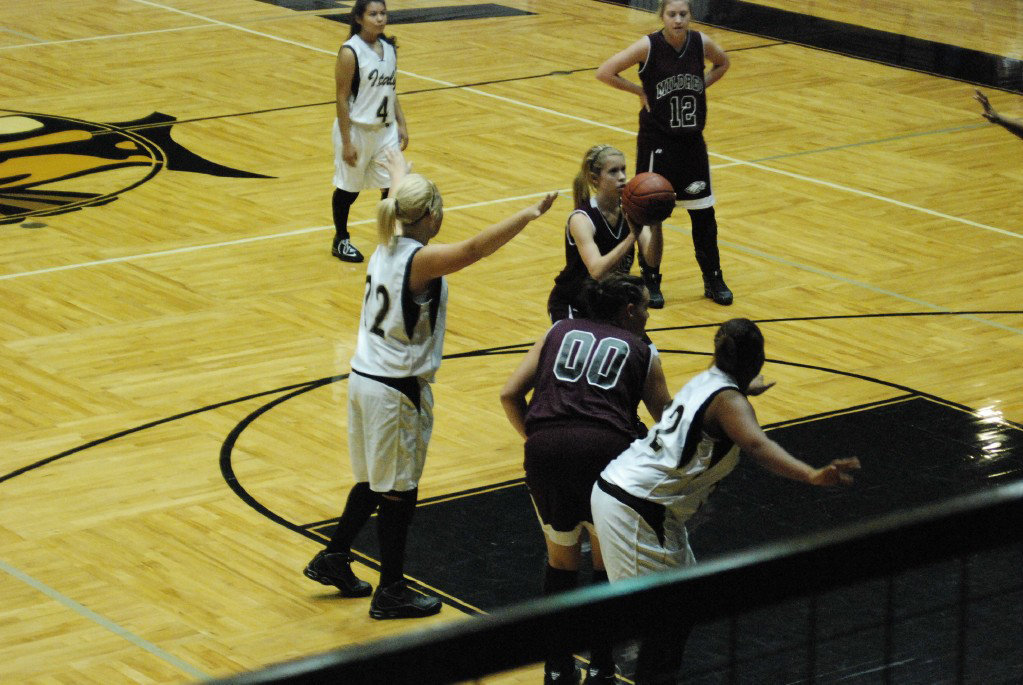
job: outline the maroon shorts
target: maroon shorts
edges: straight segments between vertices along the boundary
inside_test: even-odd
[[[704,209],[713,206],[715,201],[711,185],[709,160],[706,146],[702,133],[697,133],[680,136],[666,136],[657,129],[640,131],[637,143],[636,172],[653,171],[667,178],[674,188],[679,206],[686,209]]]
[[[572,544],[584,524],[593,524],[590,509],[590,494],[597,477],[607,464],[625,450],[634,437],[595,423],[575,423],[562,423],[532,431],[525,443],[525,463],[526,483],[545,534],[555,542],[566,546]]]

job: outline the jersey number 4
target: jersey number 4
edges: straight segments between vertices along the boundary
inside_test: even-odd
[[[380,118],[382,122],[386,123],[388,115],[389,102],[389,98],[384,97],[375,115]]]
[[[595,336],[588,331],[573,330],[564,335],[554,366],[555,377],[565,382],[577,382],[585,374],[587,382],[602,389],[610,389],[616,385],[631,349],[627,342],[613,337],[603,338],[598,345]]]

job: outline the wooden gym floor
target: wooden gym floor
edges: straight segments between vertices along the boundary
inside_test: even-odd
[[[465,620],[466,598],[452,594],[440,616],[419,623],[371,621],[365,600],[339,600],[300,574],[319,544],[316,524],[336,516],[352,480],[346,456],[345,383],[362,295],[363,267],[329,257],[334,55],[348,28],[336,20],[352,3],[242,0],[42,0],[0,4],[0,295],[0,441],[0,682],[186,683],[448,621]],[[775,389],[755,402],[764,425],[927,396],[969,417],[976,428],[961,457],[986,462],[977,486],[1020,477],[1018,432],[1023,421],[1023,199],[1023,142],[981,118],[970,81],[982,82],[997,110],[1020,117],[1023,1],[917,2],[767,0],[757,5],[730,1],[718,25],[698,24],[732,55],[732,69],[709,93],[708,144],[712,152],[723,267],[737,302],[727,310],[703,298],[684,213],[667,225],[664,290],[668,305],[649,320],[674,390],[706,364],[714,324],[738,315],[762,321]],[[504,13],[459,0],[390,0],[399,48],[399,91],[412,135],[408,158],[443,189],[447,214],[439,241],[460,240],[553,189],[568,189],[584,149],[600,141],[617,145],[633,160],[637,102],[592,78],[600,61],[659,25],[650,11],[596,0],[500,0]],[[420,496],[428,500],[514,481],[521,476],[521,443],[504,418],[496,395],[518,355],[481,353],[505,345],[516,351],[545,332],[547,292],[563,262],[562,231],[571,200],[565,191],[552,210],[494,257],[452,277],[446,354],[436,387],[437,423]],[[780,22],[806,28],[802,37],[742,23],[765,8],[825,22]],[[353,239],[368,255],[373,241],[373,193],[366,193],[353,207]],[[540,681],[536,666],[486,679],[494,683]],[[880,469],[901,455],[884,445],[869,456]],[[357,570],[375,583],[371,558]]]

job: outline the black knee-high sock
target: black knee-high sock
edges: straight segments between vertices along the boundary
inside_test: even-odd
[[[548,564],[545,568],[542,590],[544,596],[549,596],[574,589],[579,585],[579,570],[572,570],[556,569]],[[574,668],[574,660],[571,652],[563,650],[552,650],[547,655],[546,666],[549,670],[552,666],[556,669],[563,669]]]
[[[641,638],[634,679],[637,685],[660,685],[676,683],[681,665],[685,646],[693,627],[693,621],[687,617],[680,617],[674,625],[662,626],[660,631],[645,635]]]
[[[637,250],[637,259],[642,275],[647,279],[660,273],[660,266],[658,265],[654,266],[647,263],[642,254],[642,250]]]
[[[329,553],[348,553],[355,538],[379,504],[382,495],[371,490],[368,482],[361,482],[354,485],[348,496],[345,507],[330,541],[325,549]]]
[[[337,240],[345,239],[349,238],[348,225],[349,210],[360,193],[345,191],[336,187],[332,197],[332,208],[333,218]]]
[[[614,668],[613,645],[611,640],[602,640],[591,645],[590,660],[590,668],[598,668],[605,669]],[[594,585],[604,584],[608,582],[608,576],[606,571],[602,569],[594,569],[591,578],[591,584]]]
[[[720,260],[717,239],[717,227],[714,207],[688,211],[691,220],[693,244],[697,260],[703,274],[708,275],[720,269]]]
[[[381,559],[380,587],[387,587],[403,578],[407,536],[413,517],[418,496],[418,488],[408,491],[391,491],[381,498],[378,520],[378,535]]]

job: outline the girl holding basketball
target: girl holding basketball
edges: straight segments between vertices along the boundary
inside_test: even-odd
[[[328,546],[311,560],[303,573],[312,580],[337,587],[343,596],[358,597],[370,595],[371,585],[352,574],[350,546],[376,509],[381,565],[380,581],[370,605],[370,616],[377,619],[410,618],[432,615],[440,610],[440,600],[409,589],[404,582],[404,563],[407,533],[411,525],[433,423],[433,397],[430,385],[441,362],[446,318],[447,286],[444,276],[463,269],[496,251],[549,209],[558,193],[547,193],[542,200],[456,244],[433,244],[443,219],[442,199],[436,185],[419,174],[410,174],[400,151],[393,147],[386,155],[393,194],[379,203],[377,212],[378,246],[368,262],[365,295],[348,389],[348,421],[349,453],[356,481]]]
[[[336,115],[332,134],[335,162],[334,187],[332,209],[335,231],[332,247],[332,255],[345,262],[363,262],[364,256],[351,242],[347,224],[350,209],[360,191],[369,188],[382,188],[382,197],[386,197],[389,180],[383,165],[384,151],[390,148],[406,149],[408,138],[405,118],[396,93],[396,41],[383,34],[388,20],[386,4],[383,0],[356,0],[351,12],[350,38],[341,46],[335,65]]]
[[[717,242],[717,227],[714,209],[715,199],[711,186],[709,159],[703,133],[706,117],[706,90],[723,76],[731,64],[728,55],[709,37],[690,28],[691,9],[689,0],[660,0],[658,12],[663,24],[662,29],[643,37],[602,64],[595,75],[599,80],[613,87],[637,95],[641,103],[637,149],[637,172],[652,171],[666,177],[675,189],[678,205],[686,209],[690,216],[696,258],[703,275],[705,296],[722,305],[732,304],[733,296],[723,279]],[[661,275],[655,265],[648,263],[643,271],[648,285],[659,284]],[[623,78],[619,73],[638,64],[641,85]],[[711,71],[704,73],[705,60],[712,64]]]
[[[552,322],[584,315],[582,292],[586,278],[599,279],[613,271],[628,273],[632,266],[637,241],[643,261],[648,264],[659,265],[663,243],[660,225],[637,227],[627,220],[621,208],[621,192],[627,181],[625,156],[621,151],[609,145],[596,145],[587,150],[573,184],[574,209],[568,219],[565,231],[565,247],[566,265],[556,278],[548,300],[548,311]],[[663,297],[658,304],[652,291],[650,307],[663,306]]]

